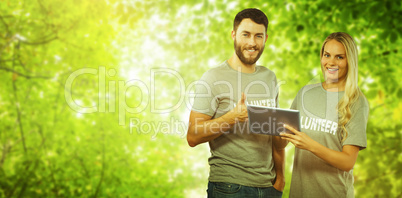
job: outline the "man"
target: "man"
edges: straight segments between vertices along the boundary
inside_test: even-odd
[[[264,13],[257,9],[245,9],[236,15],[231,36],[234,41],[235,53],[226,61],[217,67],[207,71],[197,85],[194,102],[190,116],[187,137],[188,144],[192,147],[205,142],[209,142],[211,153],[209,160],[210,172],[208,187],[208,197],[243,197],[248,196],[261,197],[281,197],[285,183],[283,174],[285,141],[276,136],[265,135],[250,133],[247,120],[248,116],[246,104],[260,105],[277,107],[278,94],[275,73],[262,66],[255,66],[263,51],[267,37],[268,19]]]

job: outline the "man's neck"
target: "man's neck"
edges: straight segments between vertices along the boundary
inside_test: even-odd
[[[228,63],[230,67],[237,71],[244,73],[254,73],[255,71],[256,64],[250,65],[244,64],[238,57],[235,53],[234,53],[231,58],[228,59]]]

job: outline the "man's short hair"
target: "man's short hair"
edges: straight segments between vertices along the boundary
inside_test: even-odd
[[[243,10],[237,14],[234,20],[233,29],[236,32],[239,25],[242,21],[244,19],[249,18],[254,22],[258,24],[263,24],[265,27],[266,32],[268,27],[269,22],[267,17],[261,10],[254,8],[249,8]]]

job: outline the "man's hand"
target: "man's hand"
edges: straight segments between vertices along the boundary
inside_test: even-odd
[[[224,115],[218,118],[211,120],[212,117],[195,111],[191,111],[190,116],[189,123],[189,127],[187,133],[187,138],[188,144],[192,147],[202,143],[210,141],[220,136],[226,131],[230,130],[231,127],[238,122],[243,122],[247,121],[248,117],[247,109],[245,103],[246,97],[244,93],[242,93],[242,96],[238,103],[236,107]]]
[[[279,179],[277,178],[274,185],[272,186],[277,190],[283,192],[285,187],[285,181],[281,179]]]
[[[285,166],[285,151],[284,146],[285,148],[286,144],[281,144],[280,137],[274,136],[272,137],[273,143],[272,147],[273,155],[272,153],[274,164],[274,166],[276,174],[275,182],[272,186],[277,190],[283,192],[285,185],[285,176],[284,172]]]
[[[246,97],[244,93],[243,92],[241,98],[238,102],[235,108],[232,109],[229,113],[225,115],[225,121],[226,119],[229,123],[246,122],[248,119],[248,114],[246,104],[245,106]]]

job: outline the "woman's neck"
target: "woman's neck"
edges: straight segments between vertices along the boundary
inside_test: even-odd
[[[345,91],[345,87],[346,83],[345,80],[344,80],[337,82],[333,82],[326,80],[328,81],[323,82],[322,85],[325,90],[331,92],[336,92]]]

